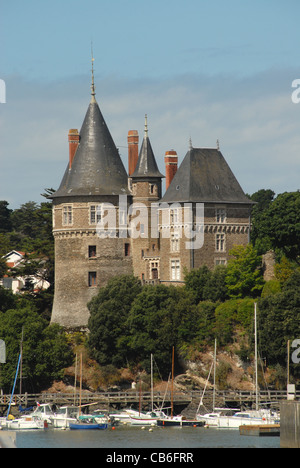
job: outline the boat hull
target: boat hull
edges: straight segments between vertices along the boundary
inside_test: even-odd
[[[157,425],[163,427],[172,427],[176,426],[179,427],[203,427],[205,423],[203,421],[193,420],[180,420],[164,419],[160,419],[158,420],[157,421]]]
[[[69,426],[70,430],[103,430],[108,428],[108,424],[100,424],[94,423],[90,424],[88,423],[69,423]]]

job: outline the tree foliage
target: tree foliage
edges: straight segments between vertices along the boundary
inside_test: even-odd
[[[259,316],[260,345],[263,356],[267,356],[268,364],[286,366],[287,346],[288,340],[299,339],[300,335],[300,270],[294,272],[282,287],[281,292],[260,299],[258,303]],[[297,365],[292,365],[294,373],[300,374],[297,370]]]
[[[264,284],[262,269],[262,259],[252,245],[248,244],[247,246],[235,246],[229,253],[233,258],[229,260],[227,268],[226,279],[225,279],[227,286],[229,296],[240,298],[248,296],[253,297],[257,297],[259,296]]]
[[[7,360],[6,364],[1,366],[0,383],[1,386],[8,394],[11,390],[14,377],[16,372],[18,359],[20,352],[20,346],[23,329],[23,378],[22,389],[31,393],[36,393],[48,387],[54,380],[63,378],[63,369],[71,364],[73,360],[73,354],[67,343],[65,334],[62,328],[57,325],[53,325],[49,326],[47,321],[42,318],[34,311],[30,308],[25,308],[21,309],[12,309],[0,313],[0,338],[6,342],[6,348]]]
[[[252,218],[253,226],[251,237],[253,244],[259,249],[261,253],[271,248],[280,252],[285,255],[288,259],[299,263],[300,251],[300,192],[287,192],[280,194],[274,199],[274,192],[270,191],[259,191],[251,197],[255,202],[258,197],[259,201],[257,206],[253,208]]]

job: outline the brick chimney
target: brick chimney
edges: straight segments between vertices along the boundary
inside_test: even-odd
[[[172,150],[171,151],[167,151],[165,154],[165,161],[166,181],[166,191],[172,181],[174,176],[177,171],[178,161],[178,159],[176,151]]]
[[[79,133],[77,129],[70,129],[69,132],[68,136],[69,146],[69,169],[71,169],[73,160],[78,146],[80,137]]]
[[[138,148],[139,140],[138,131],[134,130],[130,130],[128,133],[128,174],[130,177],[133,173],[135,169],[136,165],[138,161],[138,153],[139,149]]]

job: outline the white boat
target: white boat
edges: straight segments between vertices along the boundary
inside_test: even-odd
[[[54,428],[58,428],[62,429],[69,428],[69,426],[70,422],[74,424],[77,420],[79,416],[79,409],[78,407],[70,406],[61,406],[55,413],[50,416],[51,423],[53,427]]]
[[[137,414],[135,415],[130,415],[130,424],[133,425],[142,425],[140,426],[147,425],[157,425],[158,420],[163,418],[167,418],[167,417],[164,412],[160,411],[152,411],[150,412]]]
[[[48,425],[46,421],[38,420],[39,419],[33,420],[30,418],[23,417],[21,418],[8,421],[7,422],[6,428],[13,431],[20,430],[35,430],[40,429],[38,430],[44,429],[48,427]]]
[[[212,427],[237,429],[243,425],[263,425],[268,424],[268,425],[280,423],[280,419],[278,414],[269,410],[257,410],[243,411],[237,412],[232,415],[225,415],[221,412],[217,412],[209,413],[203,415],[197,414],[197,420],[202,421],[207,425]]]
[[[258,374],[258,369],[257,332],[257,315],[256,302],[254,305],[254,323],[255,345],[255,379],[256,401],[256,409],[247,411],[238,411],[231,415],[225,415],[224,412],[233,411],[227,408],[219,408],[215,412],[215,382],[216,360],[216,339],[215,342],[214,361],[212,365],[214,368],[213,402],[213,412],[201,415],[199,412],[200,406],[203,406],[203,398],[206,387],[206,385],[201,399],[199,405],[196,416],[197,420],[204,421],[206,425],[214,427],[225,428],[238,428],[243,425],[263,425],[267,424],[271,425],[280,423],[280,415],[277,413],[267,409],[259,408]],[[211,367],[206,384],[208,382],[212,368]]]
[[[4,421],[2,421],[2,427],[11,430],[21,430],[40,429],[44,429],[48,427],[51,423],[52,410],[50,404],[39,404],[35,410],[31,413],[27,415],[24,415],[19,418],[13,418],[9,417]]]

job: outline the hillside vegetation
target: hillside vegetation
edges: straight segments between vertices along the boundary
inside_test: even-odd
[[[84,350],[84,358],[87,384],[92,390],[131,381],[145,372],[149,373],[150,353],[154,355],[160,377],[167,379],[171,369],[171,348],[175,347],[177,373],[183,373],[193,363],[199,363],[212,353],[215,338],[218,344],[218,351],[224,358],[218,362],[219,386],[231,385],[235,360],[246,369],[253,359],[254,343],[254,302],[257,302],[259,347],[262,366],[270,384],[284,389],[286,381],[287,342],[300,338],[300,192],[283,193],[275,197],[271,190],[260,190],[250,197],[257,203],[253,209],[251,241],[247,247],[236,246],[231,252],[231,260],[227,266],[217,266],[213,272],[204,267],[185,274],[185,286],[142,286],[136,278],[127,275],[113,278],[88,305],[91,314],[88,335],[77,334],[67,335],[61,327],[49,324],[54,290],[54,250],[52,234],[52,204],[46,201],[40,205],[30,201],[16,210],[10,210],[7,202],[0,200],[0,257],[13,249],[26,252],[26,260],[21,271],[11,271],[11,275],[34,274],[38,269],[52,286],[47,291],[36,293],[29,286],[18,296],[0,287],[0,338],[7,343],[7,362],[0,367],[0,386],[6,393],[11,390],[23,333],[23,391],[34,393],[49,387],[54,381],[63,380],[71,382],[76,352]],[[271,281],[264,281],[261,255],[272,249],[276,257],[274,277]],[[291,381],[300,379],[299,364],[291,362]],[[8,274],[5,263],[0,260],[0,275]],[[203,368],[201,378],[207,378],[207,368]]]

